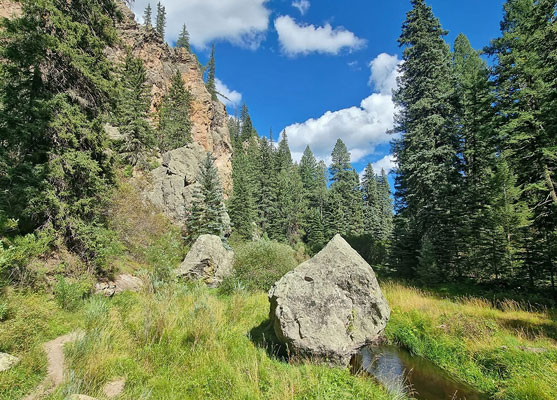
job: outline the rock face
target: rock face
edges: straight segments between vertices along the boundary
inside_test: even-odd
[[[201,235],[194,244],[181,265],[175,272],[176,277],[184,277],[191,280],[202,280],[210,287],[218,287],[222,282],[225,277],[231,275],[233,271],[234,252],[225,248],[220,237],[213,235]]]
[[[19,16],[21,13],[21,4],[17,3],[12,0],[0,0],[0,18],[10,18]]]
[[[376,340],[383,331],[390,316],[390,309],[382,293],[372,268],[341,236],[337,234],[321,252],[281,278],[269,291],[270,316],[277,338],[288,346],[291,351],[301,356],[315,358],[335,364],[347,364],[352,354],[362,347]]]
[[[190,207],[195,190],[197,185],[196,181],[199,173],[200,165],[206,156],[206,152],[200,144],[193,142],[187,146],[165,153],[163,157],[162,165],[151,172],[152,181],[152,185],[146,193],[148,199],[169,217],[178,222],[183,222],[186,218],[186,210]]]
[[[128,290],[131,291],[139,291],[143,286],[143,281],[140,279],[131,275],[125,274],[120,274],[114,282],[98,282],[95,286],[95,293],[104,295],[108,297],[121,293]]]
[[[6,353],[0,353],[0,372],[6,371],[7,370],[18,364],[20,360],[16,357]]]
[[[200,65],[195,55],[188,52],[184,49],[170,48],[153,29],[148,30],[136,23],[134,15],[124,3],[119,3],[124,15],[123,21],[118,25],[121,41],[120,45],[106,50],[107,57],[115,63],[122,63],[126,54],[126,48],[130,48],[134,56],[142,59],[147,71],[147,81],[151,87],[152,101],[151,110],[156,111],[160,108],[163,96],[170,86],[171,79],[177,70],[181,73],[186,86],[192,95],[191,111],[192,129],[193,140],[206,152],[211,152],[215,160],[215,164],[218,169],[225,194],[230,193],[232,186],[232,149],[227,122],[227,115],[225,106],[220,101],[213,101],[205,86]],[[157,173],[153,175],[155,185],[160,184],[161,175]],[[191,154],[185,151],[181,156],[187,157]],[[171,201],[175,201],[168,196],[164,198]]]

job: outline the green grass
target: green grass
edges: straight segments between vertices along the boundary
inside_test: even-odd
[[[391,320],[387,326],[386,335],[389,340],[406,348],[413,353],[427,358],[448,371],[455,377],[490,395],[495,399],[522,400],[552,400],[557,398],[557,328],[554,310],[531,312],[525,311],[515,301],[500,302],[497,308],[492,307],[491,302],[476,298],[442,299],[417,289],[388,282],[383,288],[393,309]]]
[[[0,400],[7,400],[19,399],[34,389],[46,375],[46,357],[42,348],[43,343],[63,334],[67,333],[80,326],[81,315],[77,312],[71,313],[59,308],[53,296],[8,290],[1,296],[7,310],[7,314],[4,321],[0,322],[0,351],[20,357],[21,361],[18,365],[7,371],[0,373]]]
[[[103,385],[116,378],[125,377],[127,382],[121,399],[393,399],[370,378],[351,375],[348,369],[309,364],[303,360],[286,363],[274,356],[263,340],[268,333],[268,302],[265,293],[240,290],[226,296],[200,285],[169,284],[161,286],[156,292],[126,293],[110,299],[96,296],[83,300],[73,312],[64,311],[51,295],[10,290],[2,297],[8,314],[0,325],[0,350],[21,357],[22,363],[0,376],[0,399],[18,399],[36,387],[45,374],[46,360],[40,344],[77,328],[85,329],[85,338],[66,347],[70,372],[67,382],[47,399],[60,400],[75,392],[100,398]],[[557,351],[555,313],[551,310],[527,312],[513,302],[501,303],[494,309],[488,301],[475,298],[444,299],[417,289],[394,283],[382,285],[394,312],[385,332],[388,340],[431,360],[457,378],[488,394],[494,399],[528,400],[557,398]]]

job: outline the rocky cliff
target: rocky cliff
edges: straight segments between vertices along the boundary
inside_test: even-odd
[[[125,56],[126,48],[130,48],[134,55],[142,59],[148,72],[148,84],[152,86],[152,111],[156,111],[160,107],[163,97],[170,85],[171,78],[176,70],[180,71],[186,86],[192,94],[191,117],[193,125],[192,132],[193,139],[206,151],[211,152],[215,158],[225,193],[230,192],[232,185],[232,167],[231,163],[232,149],[227,123],[226,107],[220,102],[213,101],[205,86],[202,75],[201,67],[195,55],[184,50],[172,48],[163,42],[162,38],[151,29],[146,29],[135,21],[134,15],[124,3],[120,3],[124,18],[118,27],[120,33],[121,43],[117,46],[107,50],[107,57],[117,63],[122,62]],[[159,170],[153,174],[155,186],[161,186],[157,177],[163,176]],[[162,169],[168,169],[164,162],[164,156]],[[169,175],[173,175],[174,171],[166,171]],[[164,204],[158,204],[165,209]],[[186,181],[191,181],[191,176]]]

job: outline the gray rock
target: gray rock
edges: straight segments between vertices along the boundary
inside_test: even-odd
[[[183,223],[186,219],[186,209],[191,206],[191,201],[197,177],[199,173],[199,168],[206,155],[206,153],[202,146],[194,142],[186,146],[163,154],[163,158],[162,165],[151,172],[150,176],[152,184],[146,194],[147,198],[166,215],[177,222]]]
[[[20,360],[19,358],[6,353],[0,353],[0,372],[6,371],[7,370],[18,364]]]
[[[202,280],[210,287],[218,287],[224,278],[232,274],[233,270],[234,252],[224,247],[220,237],[213,235],[201,235],[196,241],[186,256],[182,264],[175,272],[176,277],[183,277],[190,280]]]
[[[140,290],[143,286],[143,281],[139,278],[126,274],[120,274],[114,282],[98,282],[95,286],[95,294],[102,294],[108,297],[121,293],[125,291],[132,291],[136,292]]]
[[[382,293],[372,268],[341,236],[337,234],[321,252],[281,278],[269,291],[270,315],[274,330],[279,340],[287,345],[290,351],[298,355],[326,361],[332,364],[347,364],[351,356],[364,346],[373,343],[383,331],[390,316],[390,309]]]

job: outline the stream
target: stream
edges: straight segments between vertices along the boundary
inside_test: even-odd
[[[353,372],[365,371],[374,377],[392,393],[403,393],[419,400],[489,400],[488,396],[477,391],[467,385],[458,382],[451,378],[449,374],[425,358],[412,355],[405,350],[393,346],[365,347],[351,361]]]

